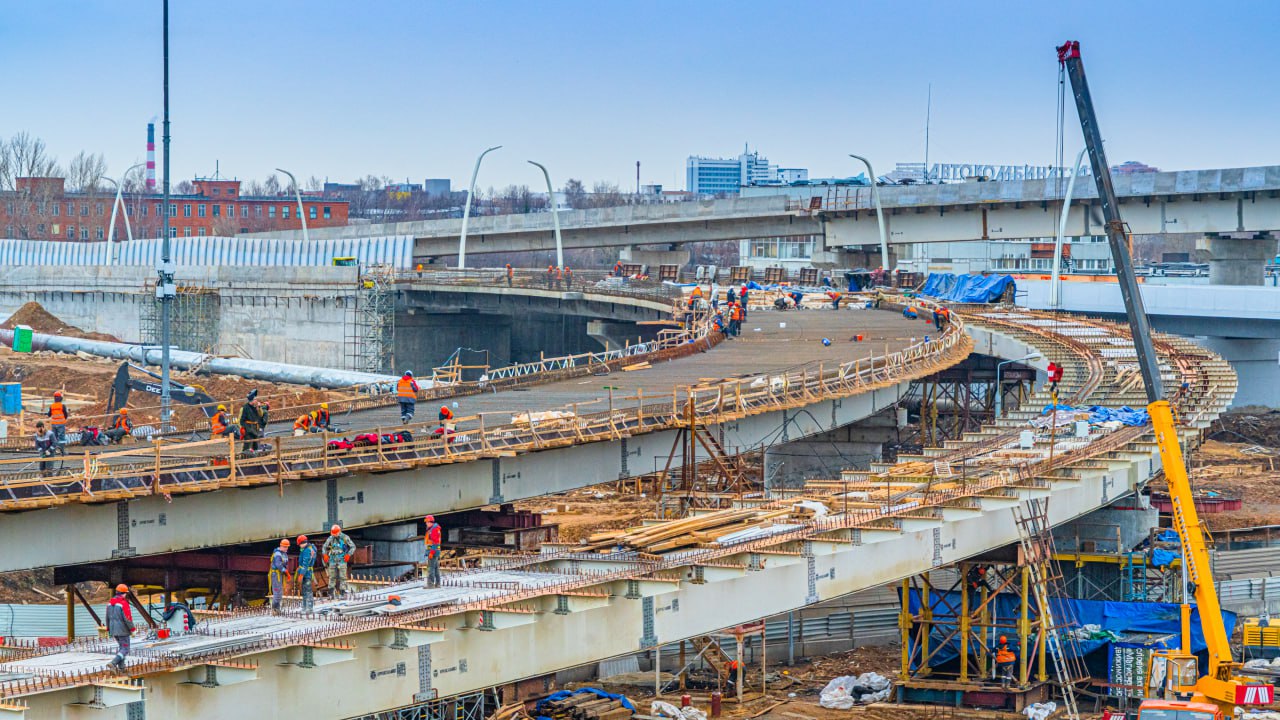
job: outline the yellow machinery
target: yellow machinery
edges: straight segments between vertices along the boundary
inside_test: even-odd
[[[1148,682],[1164,684],[1159,694],[1163,699],[1145,700],[1139,712],[1140,720],[1211,720],[1213,715],[1205,711],[1215,707],[1229,718],[1237,705],[1268,705],[1273,699],[1273,687],[1239,675],[1242,667],[1232,656],[1215,587],[1203,529],[1199,521],[1170,403],[1164,400],[1158,363],[1150,327],[1139,290],[1127,240],[1127,230],[1121,216],[1080,55],[1079,42],[1069,42],[1058,48],[1058,59],[1070,80],[1106,226],[1107,234],[1149,404],[1148,409],[1159,449],[1173,508],[1173,525],[1181,540],[1188,588],[1194,595],[1208,652],[1208,667],[1202,677],[1190,647],[1191,606],[1184,599],[1181,610],[1182,640],[1180,649],[1155,653]],[[1189,695],[1189,703],[1179,699]]]

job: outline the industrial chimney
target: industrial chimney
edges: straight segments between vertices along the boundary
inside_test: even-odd
[[[146,174],[146,184],[147,192],[152,193],[155,191],[156,183],[154,126],[154,122],[149,122],[147,126],[147,151]]]

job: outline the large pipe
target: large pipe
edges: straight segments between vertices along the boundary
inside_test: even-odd
[[[170,362],[174,368],[189,370],[198,366],[209,373],[235,375],[249,379],[312,386],[331,389],[346,388],[357,385],[382,384],[389,387],[399,378],[395,376],[271,362],[240,358],[225,358],[187,351],[170,349]],[[161,357],[161,348],[155,347],[32,333],[32,351],[45,350],[64,353],[82,352],[98,356],[130,361],[143,365],[159,365]],[[0,343],[12,345],[14,330],[0,329]]]

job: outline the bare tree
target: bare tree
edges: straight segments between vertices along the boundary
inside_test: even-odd
[[[272,196],[280,194],[282,186],[278,176],[273,173],[267,177],[263,184],[263,194],[265,195]]]
[[[107,165],[104,157],[100,154],[81,151],[69,162],[66,180],[68,190],[90,192],[97,190],[102,178],[106,173]]]
[[[612,207],[627,204],[627,200],[621,192],[618,185],[614,183],[602,182],[597,182],[593,184],[591,197],[589,199],[589,207],[601,208],[604,207]]]
[[[24,131],[16,134],[6,141],[0,140],[0,190],[16,190],[16,179],[20,177],[50,177],[60,175],[60,170],[55,157],[49,154],[44,141]]]
[[[324,181],[313,175],[306,181],[304,189],[307,191],[316,191],[314,192],[322,191],[324,186]]]
[[[184,180],[176,184],[173,188],[173,193],[179,195],[190,195],[195,193],[195,186],[190,181]]]
[[[574,209],[581,209],[587,207],[586,202],[587,200],[585,187],[581,180],[570,178],[565,183],[563,190],[567,204]]]

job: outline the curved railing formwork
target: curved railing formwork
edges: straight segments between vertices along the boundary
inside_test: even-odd
[[[507,456],[511,454],[616,439],[631,435],[677,428],[685,423],[686,403],[692,401],[702,424],[728,423],[745,416],[804,406],[827,399],[847,397],[922,377],[957,363],[969,354],[973,344],[959,321],[940,336],[890,354],[838,363],[812,362],[785,371],[684,387],[657,394],[639,391],[634,395],[599,398],[587,408],[575,403],[549,421],[526,415],[495,426],[484,414],[457,418],[454,425],[474,427],[453,435],[435,434],[438,425],[432,421],[368,430],[380,436],[408,429],[414,440],[335,451],[327,441],[341,437],[325,432],[302,437],[272,437],[261,441],[268,449],[264,454],[246,459],[237,455],[242,441],[221,439],[111,451],[69,459],[77,465],[50,477],[29,473],[6,475],[0,483],[0,511],[41,508],[70,502],[98,503],[151,495],[169,495],[342,476],[357,472],[383,472]],[[29,460],[0,460],[0,472],[9,467]],[[687,343],[661,352],[699,345]]]
[[[135,676],[166,672],[200,663],[253,660],[254,655],[283,647],[303,645],[389,628],[430,630],[469,625],[455,618],[469,612],[520,608],[525,601],[599,588],[599,595],[621,593],[609,582],[659,580],[680,584],[701,574],[686,571],[691,567],[729,567],[765,571],[769,569],[755,553],[798,555],[807,552],[805,542],[826,541],[848,552],[862,543],[861,531],[916,533],[928,530],[904,530],[907,520],[944,522],[943,512],[948,508],[1007,513],[990,517],[1008,523],[1008,504],[1054,492],[1059,485],[1073,489],[1082,477],[1098,478],[1098,457],[1110,464],[1149,462],[1156,455],[1148,427],[1125,428],[1052,443],[1062,451],[1030,458],[1003,439],[1005,428],[1025,422],[1025,418],[1000,420],[998,426],[967,434],[953,449],[954,457],[925,456],[908,458],[878,473],[847,473],[824,488],[814,485],[804,490],[806,498],[826,498],[832,513],[777,533],[735,543],[657,555],[633,553],[610,554],[610,569],[598,572],[569,569],[555,560],[588,556],[571,550],[547,555],[520,555],[482,569],[522,568],[557,577],[526,588],[467,583],[468,571],[446,573],[444,585],[472,589],[450,604],[388,612],[385,616],[345,619],[286,613],[306,621],[266,636],[223,627],[221,618],[208,621],[194,633],[221,641],[207,652],[181,654],[152,647],[128,670]],[[1070,335],[1019,320],[1044,320],[1048,316],[991,312],[957,317],[955,334],[945,334],[936,345],[952,351],[965,348],[959,332],[968,324],[977,330],[1014,334],[1046,355],[1059,355],[1077,371],[1063,381],[1066,392],[1081,393],[1092,380],[1085,358],[1076,354]],[[1179,399],[1183,417],[1209,417],[1231,400],[1233,375],[1222,359],[1177,338],[1161,337],[1163,358],[1191,386]],[[101,670],[51,674],[33,661],[35,656],[78,651],[108,655],[115,647],[103,640],[81,640],[64,649],[23,648],[10,670],[28,668],[34,675],[0,682],[0,696],[16,697],[98,682],[109,675]],[[791,394],[810,392],[860,376],[867,384],[894,364],[877,360],[872,367],[843,366],[790,374]],[[741,407],[736,394],[709,388],[689,388],[699,396],[692,400],[709,411]],[[886,489],[875,506],[841,511],[839,498],[865,488]],[[399,584],[357,594],[355,602],[381,603],[415,584]],[[1075,328],[1095,327],[1107,334],[1102,343],[1089,347],[1095,354],[1111,340],[1125,337],[1117,328],[1082,320],[1071,324]],[[968,465],[965,476],[949,469],[1000,452],[1000,463]],[[924,353],[919,346],[901,359],[937,363],[943,355]],[[267,610],[232,612],[232,622],[266,616]],[[764,509],[781,508],[796,498],[780,498],[760,505]],[[1084,401],[1116,377],[1108,368],[1101,387],[1079,395]],[[942,478],[936,467],[940,460],[949,468]],[[919,558],[922,569],[930,567],[930,557]],[[999,502],[988,509],[986,499]]]

